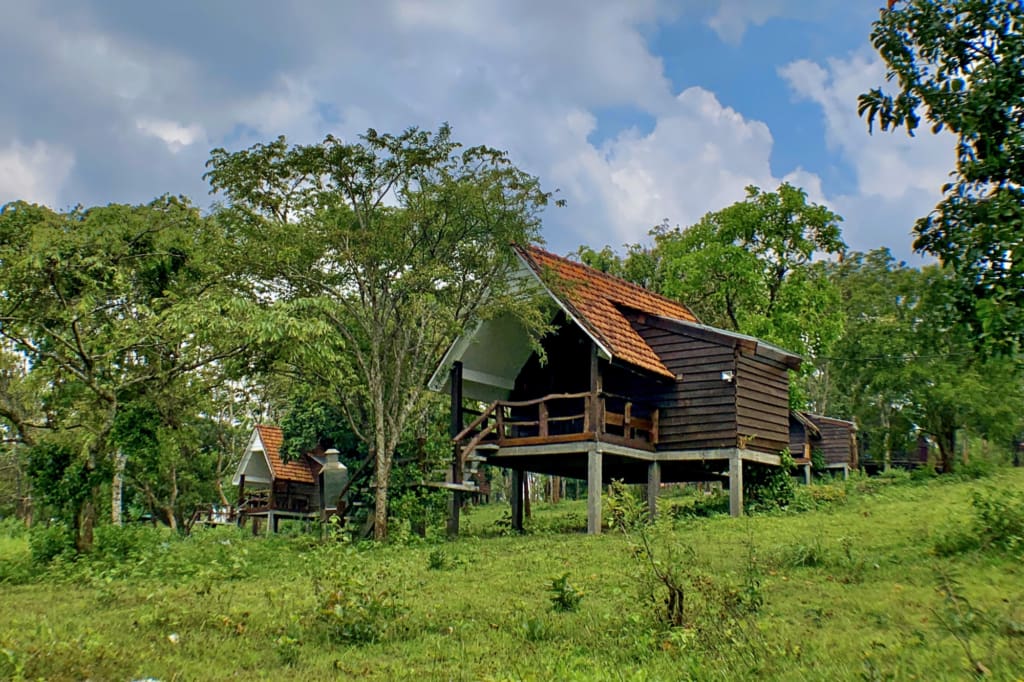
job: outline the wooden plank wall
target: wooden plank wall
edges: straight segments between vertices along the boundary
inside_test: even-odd
[[[852,466],[854,462],[853,456],[852,431],[852,426],[846,423],[816,416],[810,417],[819,429],[822,436],[821,440],[813,445],[822,449],[826,463],[830,465],[848,464]]]
[[[737,443],[735,383],[721,380],[721,372],[736,370],[734,353],[731,347],[722,345],[634,322],[634,327],[651,347],[670,371],[682,375],[683,379],[665,387],[660,397],[659,450],[703,449],[708,448],[735,447]]]
[[[753,436],[747,444],[746,448],[775,455],[790,446],[788,372],[786,366],[779,362],[742,353],[737,356],[736,385],[736,405],[739,436]]]
[[[806,427],[795,418],[790,418],[789,425],[789,446],[791,455],[795,459],[802,459],[804,456],[806,442],[810,442],[812,448],[816,446],[817,441],[808,433]]]

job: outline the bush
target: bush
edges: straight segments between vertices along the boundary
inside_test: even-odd
[[[797,486],[791,474],[793,459],[786,453],[782,453],[780,466],[761,466],[743,462],[744,498],[745,505],[749,511],[784,509],[790,506],[795,497]]]
[[[719,492],[709,494],[701,494],[681,502],[675,502],[669,505],[666,510],[668,516],[675,519],[688,518],[701,518],[729,514],[729,497],[727,493]]]
[[[996,471],[998,464],[994,459],[985,457],[974,457],[965,464],[959,464],[954,471],[955,476],[964,480],[975,480],[991,476]]]
[[[968,525],[953,521],[933,538],[933,551],[940,556],[948,556],[980,549],[991,549],[1012,553],[1024,551],[1024,491],[992,488],[974,493],[971,501],[973,516]]]
[[[565,573],[561,577],[553,579],[549,589],[553,610],[560,612],[569,612],[576,611],[584,595],[582,591],[568,582],[569,573]]]
[[[972,500],[975,516],[975,531],[983,546],[990,546],[1010,552],[1024,548],[1024,491],[1018,491],[995,488],[975,493]]]
[[[108,525],[97,526],[94,535],[94,547],[93,556],[98,560],[116,563],[138,558],[155,550],[163,538],[158,529],[135,525],[122,526]]]
[[[324,627],[328,638],[334,642],[357,644],[373,643],[382,640],[402,613],[397,597],[385,587],[371,586],[357,576],[349,576],[339,580],[333,587],[322,594],[319,611],[319,620]]]
[[[54,524],[52,525],[33,528],[29,537],[29,545],[33,564],[41,566],[48,564],[58,557],[70,557],[75,555],[75,546],[73,532],[63,524]]]
[[[29,532],[23,521],[13,516],[0,518],[0,537],[19,538],[23,537]]]

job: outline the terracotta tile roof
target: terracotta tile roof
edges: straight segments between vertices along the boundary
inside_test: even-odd
[[[309,484],[315,484],[316,481],[306,459],[284,462],[280,455],[280,448],[283,443],[283,432],[279,427],[264,425],[257,425],[256,427],[275,480]]]
[[[569,309],[586,331],[618,359],[663,376],[674,377],[625,317],[621,308],[626,308],[661,317],[696,322],[696,317],[686,306],[580,263],[553,254],[535,246],[516,246],[523,259],[542,279],[552,292]]]

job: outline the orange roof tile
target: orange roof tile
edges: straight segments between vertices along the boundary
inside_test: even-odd
[[[621,308],[628,308],[659,317],[696,322],[696,317],[687,307],[643,288],[580,263],[553,254],[535,246],[516,247],[522,258],[542,279],[556,297],[571,310],[573,315],[586,330],[616,358],[647,370],[669,377],[674,377],[625,317]]]
[[[281,459],[280,448],[283,443],[283,432],[279,427],[264,425],[257,425],[256,427],[275,480],[289,481],[298,483],[315,484],[316,482],[312,472],[305,459],[296,460],[285,462]]]

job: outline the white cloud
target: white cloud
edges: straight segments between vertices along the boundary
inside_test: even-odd
[[[18,141],[14,141],[5,148],[0,148],[0,205],[16,200],[20,200],[54,206],[57,202],[61,186],[67,177],[74,163],[74,156],[64,149],[38,141],[30,146],[21,145]]]
[[[151,118],[137,120],[136,125],[138,129],[163,141],[171,151],[175,153],[179,152],[184,148],[191,145],[203,137],[203,128],[197,124],[183,125],[174,121]]]
[[[907,254],[911,229],[916,219],[930,212],[941,198],[941,188],[955,164],[955,139],[946,132],[933,136],[926,128],[913,138],[900,131],[887,133],[876,130],[873,135],[868,135],[866,122],[856,112],[858,95],[884,82],[884,66],[877,57],[854,54],[844,59],[829,59],[824,66],[805,60],[793,62],[778,70],[798,98],[810,101],[820,106],[825,125],[826,145],[852,167],[857,191],[831,195],[827,201],[846,218],[845,234],[850,245],[861,250],[884,244],[894,246],[900,253]]]
[[[560,186],[570,188],[569,201],[580,204],[587,219],[581,221],[601,232],[587,241],[611,240],[613,245],[642,240],[649,229],[664,220],[684,225],[696,222],[703,214],[742,199],[745,186],[752,184],[772,188],[779,182],[771,175],[769,160],[772,143],[771,131],[761,122],[748,120],[732,109],[721,105],[713,93],[693,86],[675,97],[673,107],[659,116],[651,133],[644,135],[629,129],[597,148],[586,141],[587,128],[578,123],[584,117],[579,112],[568,118],[566,135],[575,135],[575,152],[553,161],[549,176]]]
[[[764,24],[770,19],[783,14],[789,5],[794,4],[789,0],[722,0],[716,11],[708,20],[708,24],[719,36],[722,40],[734,45],[739,44],[749,26],[759,26]]]
[[[49,157],[70,159],[61,174],[18,173],[51,188],[41,193],[56,203],[142,201],[167,191],[183,192],[202,202],[207,187],[201,178],[209,145],[239,148],[284,134],[294,142],[311,143],[329,133],[351,140],[368,127],[396,132],[412,124],[430,128],[449,120],[459,140],[507,149],[515,162],[569,199],[569,208],[549,211],[544,228],[552,247],[565,252],[581,242],[616,245],[644,239],[649,228],[664,219],[684,225],[743,197],[747,183],[773,189],[782,180],[771,173],[772,135],[764,123],[722,104],[713,92],[697,87],[675,93],[660,58],[649,48],[652,31],[670,20],[705,21],[726,40],[739,41],[745,30],[779,16],[800,17],[838,6],[836,0],[809,5],[803,0],[697,0],[628,2],[587,0],[502,2],[443,0],[427,5],[411,0],[374,3],[305,3],[283,10],[270,3],[245,14],[213,4],[179,4],[159,23],[140,4],[122,12],[97,1],[71,5],[58,19],[29,3],[13,5],[17,21],[0,23],[0,61],[32,65],[4,84],[10,101],[21,105],[0,112],[0,146],[11,159],[14,140],[47,139]],[[856,170],[857,188],[839,197],[818,176],[799,167],[785,178],[806,188],[813,201],[829,201],[852,219],[863,202],[891,206],[937,186],[936,173],[950,164],[920,158],[914,143],[887,135],[868,138],[854,110],[857,93],[879,79],[877,65],[854,59],[817,64],[796,61],[781,72],[798,96],[820,105],[828,128],[826,144]],[[630,111],[649,121],[643,129],[599,130],[603,143],[592,142],[603,112]]]

